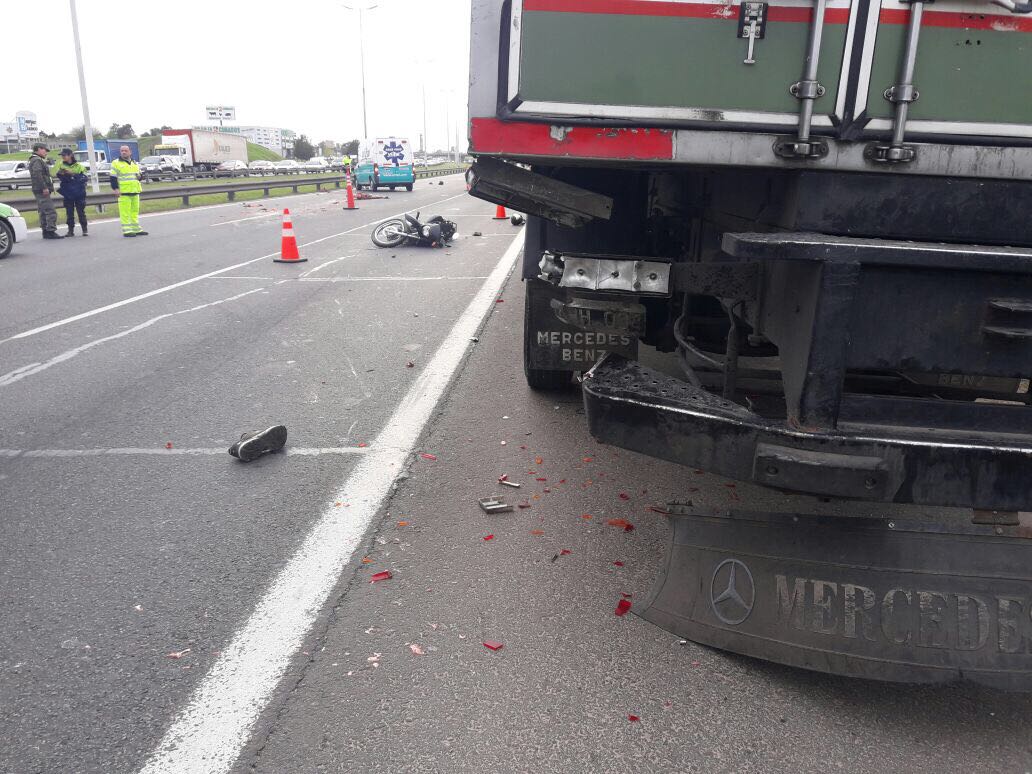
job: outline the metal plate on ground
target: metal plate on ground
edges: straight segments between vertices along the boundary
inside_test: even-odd
[[[871,679],[905,682],[945,682],[969,680],[1011,690],[1032,690],[1032,520],[1025,518],[1015,527],[909,522],[784,514],[711,512],[677,507],[671,517],[673,534],[666,572],[648,603],[638,612],[644,619],[687,639],[740,654],[817,671]]]

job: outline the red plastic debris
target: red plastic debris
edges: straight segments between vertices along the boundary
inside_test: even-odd
[[[485,647],[492,651],[498,651],[504,647],[503,643],[489,640],[482,643]]]
[[[566,483],[566,479],[561,479],[559,482],[559,484],[564,484]]]
[[[165,444],[165,448],[167,449],[171,449],[174,447],[173,446],[172,442],[168,442]]]
[[[535,457],[535,464],[539,465],[543,464],[543,458],[539,457]]]
[[[369,445],[365,442],[361,442],[357,444],[358,449],[359,448],[365,448]]]
[[[548,479],[545,477],[539,477],[535,479],[537,480],[535,481],[542,482],[547,482]]]
[[[625,615],[632,607],[631,602],[626,599],[620,599],[615,610],[615,616],[621,617]]]
[[[509,479],[508,475],[506,474],[502,474],[504,475],[499,476],[498,481],[501,482],[508,481]]]
[[[501,298],[497,299],[496,298],[496,303],[504,303],[504,299],[499,299]]]
[[[545,534],[543,530],[536,529],[530,531],[530,534],[536,536],[541,536]]]
[[[592,462],[594,458],[590,457],[584,457],[583,460],[583,462],[588,463]]]
[[[493,540],[495,536],[493,534],[489,534],[489,535],[483,537],[483,541],[488,541]]]
[[[528,502],[524,503],[520,503],[516,506],[521,509],[526,509],[531,507],[531,504]]]
[[[374,583],[390,579],[393,577],[392,573],[389,571],[382,571],[377,573],[376,573],[371,576],[370,583]]]
[[[519,448],[522,450],[527,450],[528,447],[525,445],[521,445]]]
[[[423,460],[435,461],[437,460],[437,456],[429,453],[421,453],[420,456]]]
[[[573,552],[567,549],[562,549],[559,553],[560,556],[569,555]]]
[[[620,561],[615,561],[612,563],[614,566],[621,567],[625,567],[624,562]]]
[[[622,518],[607,519],[607,525],[622,528],[626,533],[634,530],[633,524]]]
[[[632,714],[627,716],[628,720],[629,721],[633,723],[636,722],[640,722],[640,717]]]
[[[622,492],[619,495],[619,499],[626,501],[630,500],[630,496],[626,493]]]
[[[584,520],[590,520],[594,517],[590,514],[582,514],[580,518]]]

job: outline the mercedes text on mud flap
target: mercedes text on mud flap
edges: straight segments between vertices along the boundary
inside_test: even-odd
[[[475,162],[468,179],[472,195],[528,213],[523,273],[528,293],[524,348],[527,382],[536,389],[562,389],[580,371],[590,432],[604,442],[786,492],[837,498],[870,501],[872,517],[889,522],[888,506],[952,506],[929,521],[939,529],[938,558],[963,568],[970,523],[988,525],[994,536],[978,549],[1027,557],[1002,595],[1028,595],[1032,558],[1017,511],[1032,509],[1032,239],[1027,224],[1032,202],[1032,103],[1006,97],[1032,91],[1032,69],[1007,67],[1032,41],[1032,16],[1005,1],[951,4],[836,1],[753,3],[527,0],[474,0],[469,134]],[[737,636],[720,639],[720,647],[818,669],[799,654],[813,644],[780,636],[772,619],[754,618],[760,625],[750,646]],[[910,591],[945,593],[953,603],[974,591],[961,582],[938,589],[921,575],[935,576],[931,541],[918,542]],[[860,638],[853,655],[894,662],[879,675],[901,680],[925,662]],[[1018,683],[1031,666],[988,650],[977,667]],[[968,674],[962,647],[935,656],[947,679]],[[886,558],[902,550],[898,531],[881,530],[877,542]],[[850,540],[848,519],[831,519],[827,546]],[[792,520],[770,522],[770,533],[800,534]],[[856,674],[853,661],[830,659],[824,669]],[[689,610],[690,588],[662,583]],[[685,634],[709,642],[694,624]],[[878,592],[875,582],[845,581]]]

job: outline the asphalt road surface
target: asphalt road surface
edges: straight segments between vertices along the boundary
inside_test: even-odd
[[[595,443],[586,432],[578,393],[545,396],[528,391],[521,375],[522,285],[509,274],[520,248],[518,228],[492,219],[493,207],[466,196],[460,176],[342,211],[339,191],[144,217],[149,238],[122,240],[114,223],[93,225],[90,238],[43,243],[37,233],[0,264],[0,503],[0,772],[278,772],[981,771],[1021,772],[1032,768],[1032,699],[975,686],[917,687],[835,678],[769,664],[686,643],[632,615],[614,616],[619,598],[643,599],[658,576],[669,536],[666,518],[647,507],[683,497],[689,473],[697,505],[728,505],[726,482]],[[457,219],[461,235],[449,250],[376,249],[368,239],[372,223],[410,208]],[[276,423],[289,427],[288,452],[243,465],[224,452],[241,432]],[[305,264],[275,263],[282,205],[290,205]],[[475,501],[499,493],[529,507],[487,517]],[[767,507],[776,496],[738,485],[742,507]],[[634,523],[632,532],[606,525],[614,517]],[[523,486],[498,492],[502,473]],[[813,509],[813,501],[795,497],[791,507]]]

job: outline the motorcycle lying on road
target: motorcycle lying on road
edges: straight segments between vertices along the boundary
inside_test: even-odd
[[[424,224],[419,221],[419,212],[414,216],[407,214],[400,218],[392,218],[377,225],[371,235],[373,243],[380,247],[395,247],[407,242],[413,242],[419,246],[432,247],[447,247],[457,231],[457,224],[438,215],[432,217]]]

